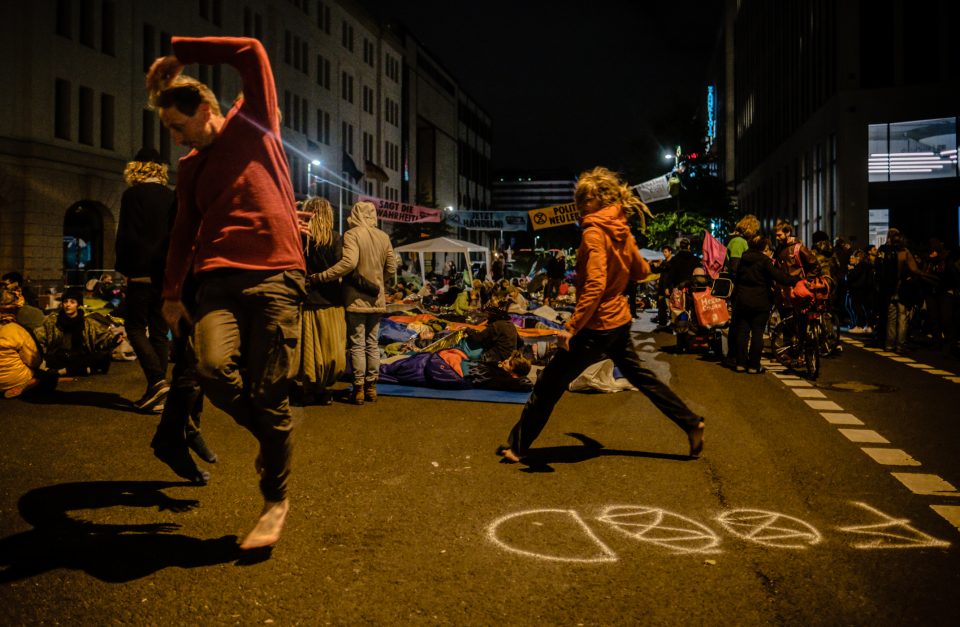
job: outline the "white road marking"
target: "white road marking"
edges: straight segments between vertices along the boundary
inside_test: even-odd
[[[813,410],[824,411],[842,411],[842,407],[833,401],[825,400],[807,400],[805,401]]]
[[[911,466],[920,466],[921,464],[904,451],[900,449],[884,448],[871,448],[865,447],[861,449],[878,463],[884,465]]]
[[[944,548],[949,547],[950,543],[933,537],[912,527],[909,519],[896,519],[862,502],[854,503],[882,519],[880,523],[847,527],[838,527],[838,530],[872,537],[874,539],[850,545],[858,549],[893,549],[916,548]]]
[[[800,379],[797,377],[793,379],[780,379],[784,384],[790,387],[795,387],[812,388],[812,384],[808,381]]]
[[[597,563],[616,562],[618,558],[617,554],[598,538],[586,523],[575,510],[551,509],[534,509],[506,515],[496,520],[487,527],[487,535],[490,540],[505,550],[518,554],[550,561],[585,563]],[[498,537],[497,530],[505,522],[512,519],[533,514],[558,514],[562,517],[568,517],[582,530],[584,534],[596,547],[598,551],[594,557],[583,557],[563,556],[539,553],[518,548],[506,543]]]
[[[763,545],[779,548],[804,549],[821,541],[821,533],[804,521],[787,515],[762,510],[740,509],[725,512],[716,518],[726,531],[740,538]]]
[[[881,356],[888,357],[894,357],[898,356],[897,353],[893,352],[885,351],[879,351],[877,354]]]
[[[883,350],[879,348],[873,347],[864,347],[864,350],[871,352],[877,352],[875,353],[883,352]]]
[[[889,444],[888,440],[875,431],[867,429],[847,429],[841,428],[837,430],[852,442],[866,443]]]
[[[796,395],[801,398],[827,398],[820,390],[814,389],[812,387],[808,389],[802,388],[791,388],[791,391]]]
[[[799,376],[792,374],[786,374],[777,372],[773,375],[782,380],[799,380],[800,378]]]
[[[907,357],[899,356],[895,356],[890,358],[892,360],[897,362],[906,363],[913,363],[916,361],[912,359]]]
[[[937,475],[917,473],[897,473],[895,472],[891,475],[902,483],[915,494],[935,496],[941,496],[960,497],[960,492],[951,484]]]
[[[960,383],[960,376],[952,376],[950,377],[946,377],[946,379],[952,382],[956,383]]]
[[[907,363],[906,365],[913,368],[920,369],[933,369],[933,367],[929,365],[920,363]]]
[[[849,413],[821,412],[821,414],[826,420],[832,424],[859,425],[863,425],[864,423],[853,415]]]
[[[935,375],[944,376],[953,376],[954,372],[942,370],[934,369],[932,370],[925,370],[927,373]]]
[[[931,505],[930,507],[953,525],[960,531],[960,506],[948,505]]]

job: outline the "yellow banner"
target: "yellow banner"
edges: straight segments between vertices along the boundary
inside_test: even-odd
[[[552,206],[528,211],[530,222],[534,230],[538,230],[560,226],[574,223],[579,221],[580,217],[579,213],[574,203]]]

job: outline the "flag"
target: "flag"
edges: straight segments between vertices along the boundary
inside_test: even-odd
[[[726,256],[726,247],[715,238],[708,231],[704,230],[704,236],[702,252],[702,264],[708,275],[713,279],[717,278],[724,265]]]
[[[343,150],[342,155],[342,171],[346,173],[355,181],[359,180],[363,176],[363,172],[359,170],[354,162],[347,152]]]

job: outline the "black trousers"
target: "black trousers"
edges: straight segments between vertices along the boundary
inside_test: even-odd
[[[611,359],[627,380],[650,399],[654,405],[686,432],[696,428],[703,419],[691,411],[683,401],[651,371],[643,367],[631,341],[629,324],[610,330],[582,330],[571,339],[569,351],[559,350],[541,373],[518,421],[511,431],[508,440],[509,448],[519,456],[525,455],[546,424],[555,406],[572,381],[587,367],[605,357]]]
[[[185,436],[199,430],[200,418],[203,407],[203,395],[196,373],[196,360],[188,328],[184,329],[179,336],[174,338],[173,345],[174,364],[169,391],[154,440],[153,445],[166,446],[185,446]]]
[[[730,347],[737,347],[733,350],[735,357],[736,365],[759,370],[762,355],[763,343],[763,332],[770,313],[768,309],[754,309],[738,307],[731,333],[734,339],[730,343]]]
[[[130,281],[127,286],[126,297],[126,316],[124,320],[125,332],[147,380],[147,384],[151,385],[165,378],[168,364],[168,326],[161,315],[162,299],[160,289],[148,283]]]

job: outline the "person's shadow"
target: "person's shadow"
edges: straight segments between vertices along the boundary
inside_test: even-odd
[[[608,449],[601,443],[583,434],[577,433],[566,433],[570,436],[580,441],[581,445],[546,447],[529,450],[527,455],[520,462],[526,466],[521,472],[535,473],[540,472],[544,473],[555,472],[550,464],[560,464],[577,463],[604,456],[638,457],[679,461],[687,461],[691,459],[689,456],[654,452]]]
[[[205,540],[172,533],[181,525],[168,521],[140,524],[100,524],[69,515],[74,510],[104,509],[117,506],[157,508],[158,512],[181,513],[196,507],[199,501],[188,499],[173,499],[162,492],[163,488],[185,486],[192,484],[152,481],[106,481],[67,483],[39,488],[23,494],[18,504],[22,518],[33,526],[31,530],[0,539],[0,584],[20,580],[55,569],[65,568],[83,571],[105,582],[126,582],[146,576],[167,567],[188,568],[213,565],[242,559],[235,535]]]
[[[95,407],[126,412],[140,412],[130,401],[115,392],[104,392],[89,390],[73,390],[69,391],[58,389],[43,393],[35,393],[23,396],[23,400],[31,404],[46,405],[67,405]]]

